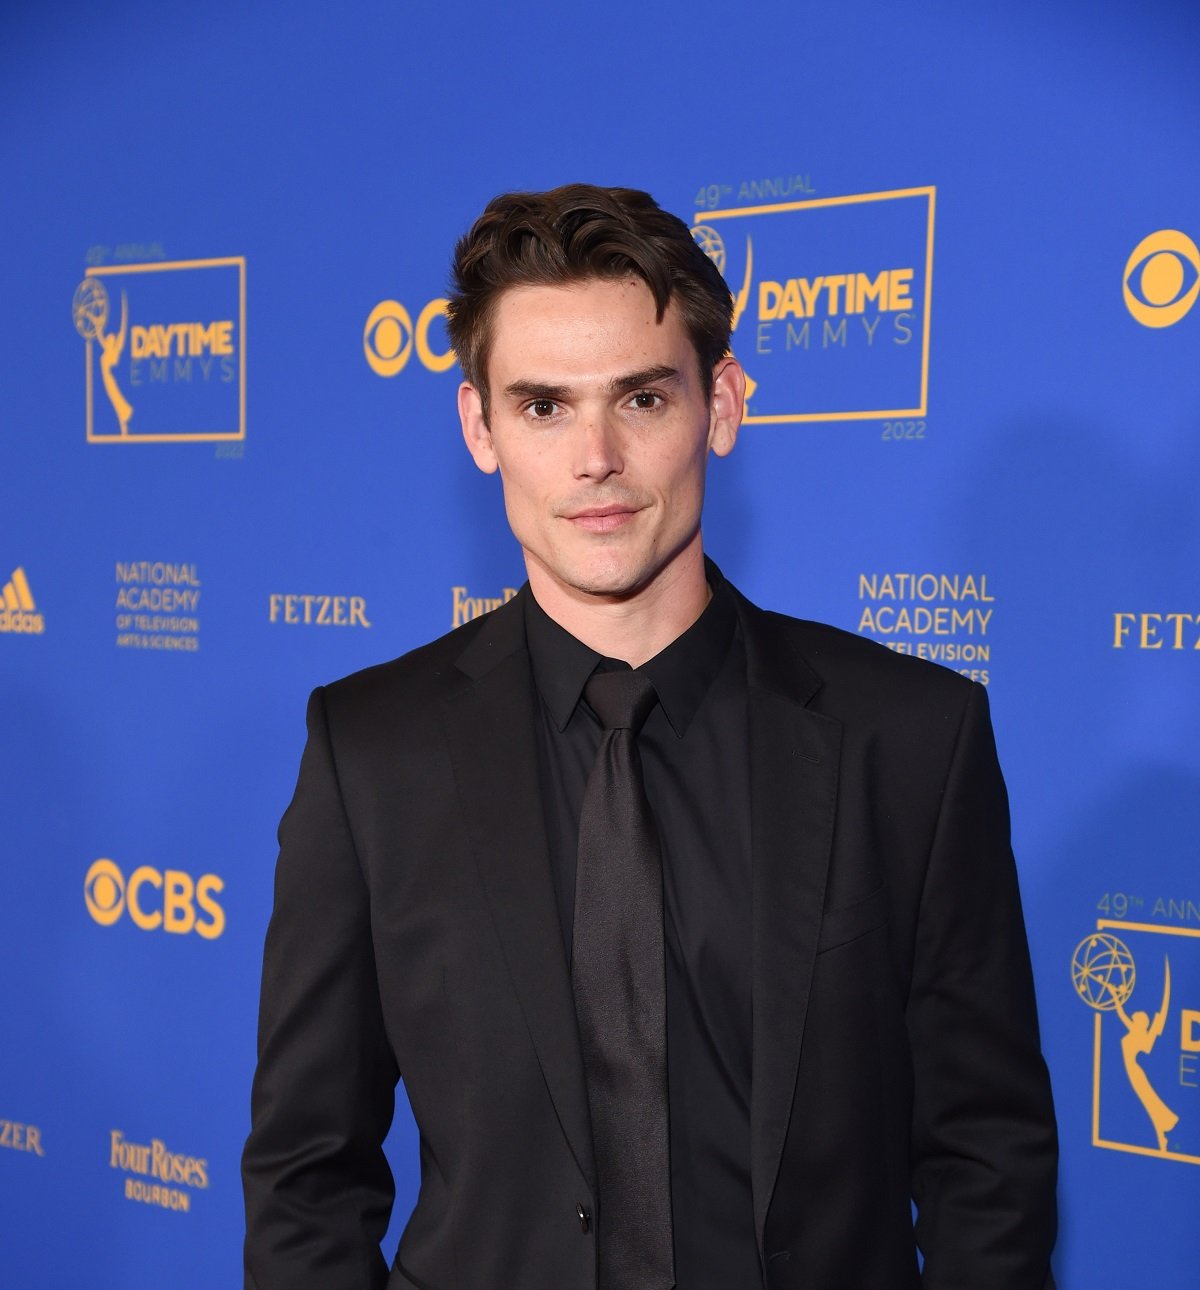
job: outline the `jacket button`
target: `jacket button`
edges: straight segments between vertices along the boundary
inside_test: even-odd
[[[585,1208],[582,1203],[578,1203],[576,1208],[576,1212],[582,1233],[586,1235],[590,1232],[591,1226],[591,1216],[590,1211]]]

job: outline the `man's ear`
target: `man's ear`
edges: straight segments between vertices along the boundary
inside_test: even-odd
[[[498,471],[498,461],[493,447],[491,433],[484,416],[481,397],[477,389],[468,382],[463,382],[458,389],[458,407],[464,440],[478,468],[488,474]]]
[[[746,385],[745,373],[736,359],[727,355],[717,363],[713,371],[712,389],[709,404],[710,414],[709,447],[719,457],[727,456],[734,447],[743,416]]]

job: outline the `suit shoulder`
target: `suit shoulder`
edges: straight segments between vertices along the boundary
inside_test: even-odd
[[[360,670],[326,684],[322,688],[327,709],[340,714],[352,711],[390,709],[399,704],[411,712],[413,707],[439,701],[451,693],[463,678],[454,664],[485,622],[485,615],[392,659]]]
[[[770,611],[760,611],[770,630],[778,631],[821,678],[824,704],[848,705],[854,709],[905,718],[921,713],[949,718],[963,710],[973,692],[982,688],[978,683],[938,663],[894,651],[876,641],[838,627]]]

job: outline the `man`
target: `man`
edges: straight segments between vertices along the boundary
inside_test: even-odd
[[[275,908],[266,944],[253,1129],[245,1151],[247,1286],[476,1290],[743,1290],[762,1286],[833,1290],[1043,1290],[1054,1236],[1055,1129],[985,691],[960,676],[830,628],[757,610],[703,556],[700,523],[707,454],[732,450],[741,418],[745,376],[729,352],[730,292],[683,225],[639,192],[576,186],[496,198],[457,248],[450,334],[465,372],[458,405],[467,446],[480,469],[497,473],[530,581],[512,602],[425,648],[314,693],[297,793],[281,825]],[[379,1250],[394,1193],[381,1148],[402,1074],[420,1133],[421,1191],[390,1273]]]

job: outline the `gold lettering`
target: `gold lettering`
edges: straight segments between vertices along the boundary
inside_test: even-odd
[[[827,317],[865,313],[868,304],[873,305],[876,313],[913,310],[912,283],[914,271],[911,267],[879,271],[873,276],[863,272],[818,275],[812,278],[800,277],[783,280],[761,280],[758,289],[758,315],[760,323],[789,318],[811,318],[818,315],[821,295],[825,295],[825,313]],[[868,337],[872,339],[877,322],[867,326]],[[905,343],[912,337],[910,332],[898,343]]]
[[[800,292],[803,299],[804,312],[801,316],[812,316],[816,311],[819,294],[823,283],[823,278],[819,276],[811,283],[805,278],[796,280]]]
[[[220,877],[212,873],[201,876],[196,885],[196,901],[209,918],[208,922],[197,920],[195,924],[195,932],[205,939],[215,939],[223,933],[225,926],[225,912],[213,897],[224,889],[224,883]]]
[[[868,301],[875,303],[880,312],[890,308],[888,291],[890,279],[887,271],[882,271],[872,281],[865,272],[854,274],[854,305],[852,311],[848,306],[848,311],[863,312]]]
[[[213,334],[210,350],[212,354],[220,356],[231,356],[234,352],[232,338],[233,320],[227,320],[211,324],[210,330]]]
[[[140,889],[145,882],[156,888],[162,888],[162,876],[153,868],[146,866],[139,866],[128,879],[126,890],[126,904],[131,917],[137,926],[145,930],[154,930],[163,922],[162,911],[147,912],[142,909],[139,899]]]
[[[778,315],[782,299],[783,288],[780,283],[764,279],[759,285],[759,297],[758,316],[761,321],[774,320]]]
[[[806,317],[806,311],[804,303],[799,291],[797,279],[788,280],[784,287],[782,301],[777,315],[782,318],[790,316],[799,317]]]
[[[1200,1053],[1200,1010],[1183,1009],[1181,1013],[1181,1035],[1180,1046],[1182,1051],[1196,1053]]]
[[[197,321],[168,324],[133,325],[130,330],[131,356],[134,360],[146,358],[165,359],[169,357],[183,358],[202,357],[206,354],[228,357],[234,353],[232,337],[233,320],[215,320],[206,325]]]
[[[154,1184],[147,1184],[137,1179],[127,1178],[123,1189],[126,1198],[182,1212],[190,1212],[190,1194],[175,1189]]]
[[[847,283],[847,275],[843,274],[827,275],[824,280],[824,285],[828,295],[828,312],[830,316],[836,316],[840,311],[840,292],[843,285]]]
[[[459,626],[499,607],[513,598],[517,593],[517,589],[509,587],[504,588],[501,597],[486,598],[468,596],[466,587],[456,586],[451,589],[453,594],[452,611],[452,629]]]
[[[165,874],[162,924],[165,931],[176,934],[185,934],[191,931],[194,925],[195,915],[192,899],[194,892],[194,885],[190,876],[185,872],[168,869]]]
[[[326,625],[370,627],[364,597],[308,593],[270,593],[268,615],[270,623],[283,622],[290,625]]]
[[[895,311],[912,309],[913,305],[910,292],[913,273],[913,268],[902,268],[889,271],[888,276],[889,282],[888,289],[889,309]]]
[[[1175,630],[1172,648],[1178,650],[1183,649],[1183,623],[1192,621],[1192,615],[1181,613],[1169,613],[1164,615],[1165,621],[1169,623],[1174,622]]]

